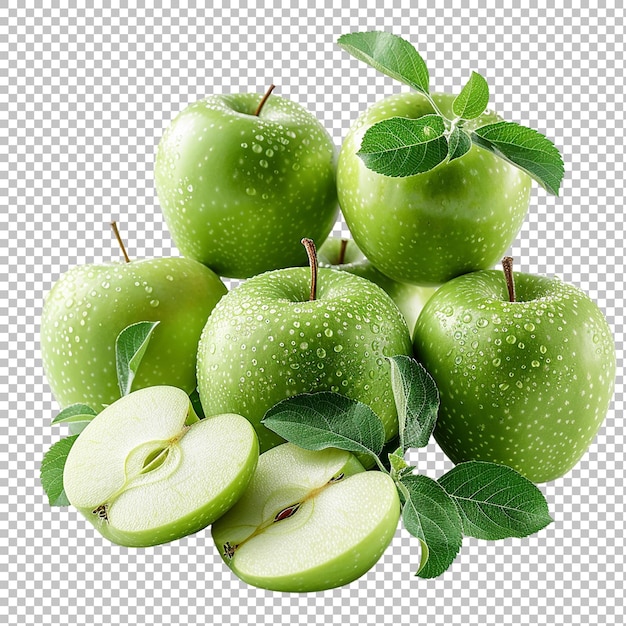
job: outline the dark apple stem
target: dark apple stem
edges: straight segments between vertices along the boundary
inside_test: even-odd
[[[344,264],[345,260],[345,256],[346,250],[348,244],[348,240],[343,238],[341,240],[341,244],[339,254],[338,265],[340,265]]]
[[[507,285],[509,296],[509,302],[516,302],[515,286],[513,272],[513,258],[507,256],[502,259],[502,264],[505,277]]]
[[[301,241],[305,248],[309,259],[309,264],[311,268],[311,280],[310,301],[316,301],[318,262],[315,244],[312,239],[304,238]]]
[[[269,98],[272,91],[274,90],[275,86],[274,84],[271,84],[263,97],[259,103],[259,104],[254,114],[257,118],[260,114],[263,107]]]
[[[130,258],[129,258],[123,242],[118,229],[116,221],[112,221],[111,226],[115,235],[124,257],[126,263],[130,263]]]

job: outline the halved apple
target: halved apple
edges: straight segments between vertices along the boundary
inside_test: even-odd
[[[270,590],[298,592],[325,590],[352,582],[370,569],[378,560],[393,538],[399,520],[400,504],[396,487],[389,475],[376,471],[366,471],[353,454],[335,449],[308,451],[286,442],[260,455],[257,469],[245,492],[235,506],[212,526],[213,538],[224,560],[237,576],[247,583]]]
[[[211,523],[231,507],[243,493],[254,472],[258,459],[258,441],[252,425],[241,415],[225,414],[198,421],[186,392],[171,386],[155,386],[136,391],[116,401],[98,414],[79,436],[70,451],[65,465],[63,481],[68,500],[108,539],[120,545],[142,547],[168,542],[198,531]]]

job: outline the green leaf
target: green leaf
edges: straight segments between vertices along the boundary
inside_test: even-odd
[[[69,406],[65,408],[52,420],[51,425],[63,423],[68,424],[71,434],[79,434],[97,414],[95,410],[86,405],[77,403]]]
[[[65,494],[63,484],[63,473],[67,456],[78,435],[74,435],[60,440],[51,446],[44,456],[40,468],[40,480],[51,506],[68,506],[69,502]]]
[[[449,162],[461,157],[471,149],[472,143],[470,135],[464,130],[457,126],[453,130],[448,139],[449,149],[449,153],[448,160]]]
[[[201,403],[199,393],[197,387],[190,395],[190,401],[195,412],[199,419],[204,419],[205,415],[204,410]]]
[[[464,535],[481,539],[496,540],[511,537],[524,537],[537,532],[552,522],[546,500],[542,493],[533,483],[511,468],[503,465],[481,461],[470,461],[459,464],[439,479],[439,482],[457,504],[462,519]]]
[[[448,145],[444,133],[446,129],[443,118],[435,114],[429,114],[416,119],[395,117],[380,121],[369,128],[364,134],[358,155],[368,168],[380,174],[392,177],[405,177],[429,171],[445,160],[448,154]]]
[[[479,73],[473,72],[471,77],[453,102],[452,107],[454,114],[458,117],[467,120],[473,119],[478,117],[484,112],[487,107],[489,99],[489,88],[485,79]]]
[[[402,478],[401,483],[407,490],[408,496],[402,511],[402,518],[406,530],[421,541],[421,562],[416,575],[425,578],[434,578],[445,572],[455,559],[461,547],[463,538],[461,520],[456,506],[453,500],[437,482],[423,475],[409,475]]]
[[[116,340],[116,362],[118,383],[122,397],[131,392],[133,382],[142,359],[148,346],[151,336],[159,322],[142,321],[131,325],[122,330]]]
[[[564,167],[561,155],[552,142],[539,132],[512,122],[502,121],[480,127],[472,132],[471,137],[474,144],[488,150],[526,172],[543,187],[549,192],[558,196],[560,187],[564,173]]]
[[[316,450],[332,447],[377,458],[382,450],[385,438],[384,427],[381,420],[367,405],[333,392],[319,392],[317,393],[296,395],[280,402],[266,412],[262,422],[265,426],[287,440],[305,449]]]
[[[436,383],[421,364],[414,359],[404,355],[400,355],[388,358],[391,366],[391,385],[398,414],[400,445],[403,451],[413,448],[424,447],[428,444],[436,422],[439,403],[439,397]]]
[[[429,94],[429,73],[425,62],[413,45],[400,37],[387,32],[377,31],[353,33],[341,36],[337,42],[340,47],[359,60],[363,61],[384,74],[401,82],[424,94]]]

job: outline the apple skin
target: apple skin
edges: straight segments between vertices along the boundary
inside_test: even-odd
[[[202,330],[211,311],[228,289],[214,272],[194,260],[176,257],[78,266],[62,275],[46,297],[42,313],[40,335],[43,366],[53,394],[62,408],[77,403],[87,404],[97,411],[121,397],[116,375],[115,344],[118,334],[129,325],[141,321],[160,321],[153,334],[133,384],[133,389],[162,384],[174,385],[190,393],[196,388],[195,370],[197,346]]]
[[[534,482],[547,482],[563,476],[580,460],[597,433],[605,417],[613,394],[615,375],[615,347],[610,329],[600,309],[581,290],[558,279],[519,273],[514,273],[518,301],[510,303],[503,272],[486,270],[459,277],[443,285],[426,305],[417,321],[414,336],[415,355],[437,382],[441,404],[434,434],[439,445],[454,463],[470,460],[484,460],[511,466]]]
[[[437,287],[425,287],[397,282],[389,278],[376,269],[360,250],[353,240],[348,240],[343,263],[339,263],[342,238],[329,237],[320,248],[318,258],[321,266],[348,272],[365,278],[377,284],[389,295],[396,304],[405,318],[410,332],[412,333],[418,316],[425,304],[435,291]]]
[[[176,245],[183,255],[201,261],[221,276],[246,278],[268,270],[307,264],[307,256],[299,241],[303,236],[322,242],[332,229],[338,214],[336,191],[336,149],[330,136],[313,115],[295,102],[271,95],[257,118],[254,114],[261,98],[259,94],[245,94],[215,95],[191,104],[173,120],[160,141],[156,155],[154,173],[157,192],[169,230]]]
[[[90,422],[71,448],[65,464],[63,482],[68,500],[108,540],[127,547],[145,547],[166,543],[201,530],[217,519],[233,506],[245,490],[256,469],[259,453],[257,436],[248,421],[240,415],[222,415],[198,421],[186,392],[174,387],[156,386],[133,392],[107,407]],[[150,460],[167,447],[167,457],[149,472]]]
[[[387,177],[369,170],[357,155],[365,131],[376,122],[395,116],[415,118],[435,112],[423,94],[414,92],[394,95],[375,104],[359,116],[351,128],[340,150],[337,175],[337,183],[340,206],[351,233],[358,246],[377,269],[398,282],[422,285],[439,285],[456,276],[475,270],[492,268],[501,258],[519,232],[528,208],[532,182],[528,175],[482,148],[474,146],[464,156],[449,163],[444,163],[429,172],[404,178]],[[451,94],[433,94],[433,98],[443,113],[452,117],[451,108],[455,96]],[[494,113],[487,113],[464,126],[467,130],[500,120]]]
[[[378,560],[393,538],[400,517],[400,503],[396,486],[389,475],[378,471],[365,471],[352,454],[334,449],[315,451],[304,450],[286,442],[261,455],[256,471],[243,495],[227,513],[213,524],[212,536],[223,559],[236,575],[249,584],[274,591],[295,592],[322,591],[347,584],[365,574]],[[299,508],[289,517],[276,521],[277,514],[299,503]],[[232,557],[225,552],[229,547],[233,549]]]
[[[367,404],[382,419],[388,440],[398,432],[397,414],[392,393],[389,362],[383,357],[412,353],[412,348],[408,327],[398,308],[383,290],[370,281],[348,273],[325,268],[319,268],[316,301],[309,301],[311,274],[310,268],[289,268],[269,272],[253,277],[229,292],[214,309],[203,331],[198,350],[198,388],[203,409],[212,413],[238,413],[248,418],[256,428],[262,452],[284,441],[260,423],[266,412],[278,402],[294,395],[319,391],[333,391]]]

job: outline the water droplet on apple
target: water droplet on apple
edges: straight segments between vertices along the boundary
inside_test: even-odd
[[[506,338],[506,342],[512,345],[513,343],[514,345],[517,341],[517,339],[515,335],[508,335]]]
[[[326,354],[326,352],[324,348],[319,347],[316,351],[318,357],[321,358],[325,358]]]
[[[65,306],[68,308],[73,308],[75,303],[73,299],[72,298],[68,298],[65,302]]]
[[[247,189],[246,187],[246,192],[249,196],[253,196],[256,195],[257,191],[256,189],[252,187],[248,187]]]
[[[462,321],[465,323],[470,323],[472,320],[472,318],[471,314],[467,313],[465,313],[462,318]]]
[[[499,367],[501,364],[501,359],[496,357],[492,360],[492,364],[496,367]]]
[[[160,303],[158,299],[152,299],[150,302],[150,306],[154,308],[158,307]]]
[[[326,328],[324,332],[324,334],[328,337],[332,337],[333,335],[333,330],[329,328]]]
[[[540,362],[536,360],[533,360],[531,363],[532,367],[536,367],[534,368],[540,367]]]
[[[255,143],[252,147],[253,152],[259,154],[263,151],[263,149],[261,145]]]
[[[338,344],[334,346],[334,351],[337,353],[339,353],[343,350],[343,346],[339,344]]]
[[[489,325],[489,321],[485,318],[479,318],[476,322],[476,326],[480,328],[485,328]]]
[[[535,330],[535,326],[533,323],[529,322],[524,325],[524,329],[529,332],[531,332]]]
[[[302,342],[300,345],[300,350],[304,351],[308,349],[308,343],[306,342]]]

